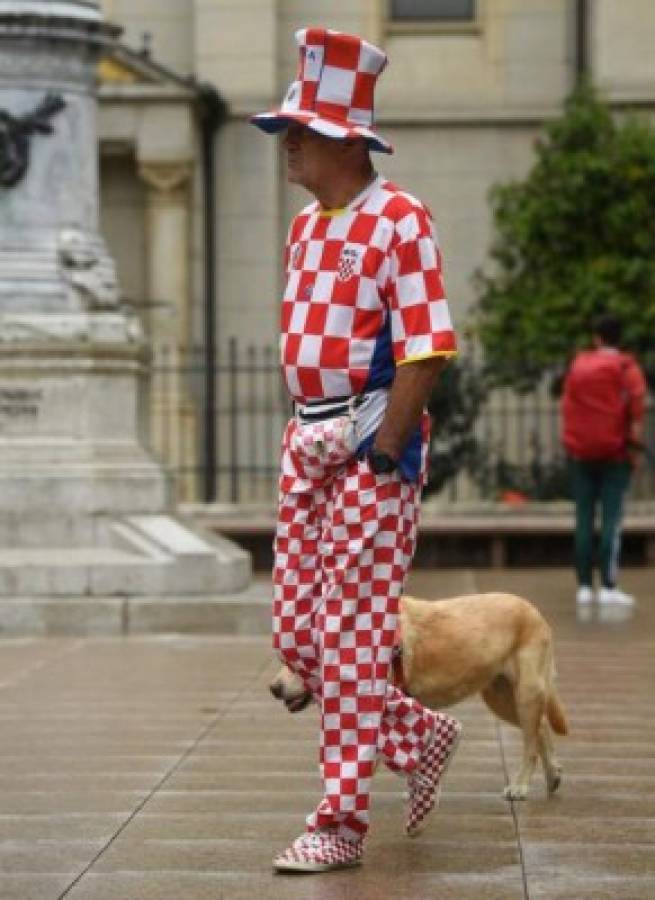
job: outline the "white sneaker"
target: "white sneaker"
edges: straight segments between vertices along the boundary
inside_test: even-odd
[[[614,603],[606,603],[598,605],[598,622],[602,624],[618,624],[630,621],[634,615],[634,606],[616,604]]]
[[[634,606],[635,602],[635,598],[616,587],[612,588],[605,587],[601,587],[598,592],[597,599],[600,604],[611,604],[619,606],[630,607]]]
[[[580,585],[577,590],[576,596],[576,600],[577,604],[583,605],[587,605],[593,602],[593,592],[590,586],[584,585]]]
[[[297,838],[289,848],[274,859],[273,866],[279,872],[324,872],[336,869],[358,866],[361,862],[363,851],[363,839],[349,840],[330,833],[318,831],[304,834]]]

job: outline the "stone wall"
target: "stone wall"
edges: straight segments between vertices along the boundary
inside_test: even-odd
[[[617,3],[612,0],[596,0],[592,25],[592,69],[595,81],[604,92],[616,99],[644,99],[653,107],[655,98],[655,55],[653,51],[653,40],[655,33],[655,5],[649,0],[631,0],[627,2]]]
[[[218,236],[218,344],[235,335],[261,343],[271,340],[276,330],[281,251],[290,218],[308,199],[307,193],[286,185],[277,141],[247,126],[247,115],[278,103],[297,66],[293,31],[310,23],[357,32],[385,46],[391,61],[380,82],[377,100],[378,126],[397,146],[394,157],[375,156],[379,169],[425,200],[435,213],[445,255],[447,284],[456,321],[461,324],[475,299],[470,277],[485,257],[491,234],[488,192],[494,183],[521,177],[531,165],[533,143],[545,119],[557,114],[574,80],[575,4],[570,0],[480,0],[478,21],[462,27],[433,27],[406,32],[385,21],[383,0],[335,0],[331,4],[300,0],[105,0],[105,9],[126,27],[126,36],[133,44],[142,29],[154,32],[153,51],[161,62],[215,83],[231,105],[231,118],[221,133],[217,149]],[[655,56],[650,52],[649,37],[655,30],[655,5],[649,0],[598,0],[591,5],[590,56],[593,76],[609,97],[655,105]],[[202,262],[201,189],[196,168],[191,247],[191,320],[194,336],[202,334]],[[120,215],[120,205],[109,194],[126,190],[116,184],[115,171],[103,181],[110,215]],[[134,277],[134,267],[116,245],[119,267]],[[109,222],[108,233],[120,230]]]
[[[138,48],[142,46],[144,32],[152,34],[151,48],[153,56],[182,74],[189,74],[195,71],[196,66],[193,28],[194,18],[194,0],[101,0],[101,8],[108,19],[121,25],[124,29],[124,41],[131,47]]]

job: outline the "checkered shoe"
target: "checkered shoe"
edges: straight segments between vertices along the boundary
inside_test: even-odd
[[[409,812],[406,824],[407,835],[413,836],[418,833],[426,817],[438,802],[440,790],[440,779],[446,771],[459,742],[463,726],[456,719],[440,713],[435,723],[432,739],[422,754],[417,769],[408,777],[409,797]]]
[[[320,872],[355,866],[360,864],[363,852],[363,839],[357,840],[349,840],[328,832],[315,832],[304,834],[297,838],[290,847],[274,859],[273,866],[277,871]]]

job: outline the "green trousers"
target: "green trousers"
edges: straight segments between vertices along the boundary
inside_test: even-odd
[[[617,581],[621,539],[621,529],[624,499],[630,480],[631,468],[628,462],[594,461],[584,461],[568,458],[573,498],[576,512],[575,549],[575,562],[579,585],[591,586],[593,579],[593,544],[596,508],[599,502],[601,510],[601,525],[599,559],[602,586],[614,587]]]

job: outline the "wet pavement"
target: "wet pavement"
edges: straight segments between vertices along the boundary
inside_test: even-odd
[[[442,803],[419,838],[405,838],[402,781],[382,770],[376,775],[372,828],[362,869],[309,876],[273,875],[270,858],[302,831],[304,816],[318,800],[316,710],[292,717],[269,697],[266,686],[276,667],[265,637],[156,636],[121,639],[78,638],[0,640],[0,899],[9,900],[199,900],[260,897],[266,900],[374,900],[562,898],[569,900],[647,900],[655,897],[655,581],[652,569],[627,571],[622,585],[639,596],[639,608],[629,621],[594,610],[589,622],[577,621],[570,572],[561,570],[416,572],[407,590],[425,598],[501,588],[532,598],[553,625],[561,695],[568,711],[571,735],[557,741],[565,776],[559,794],[547,801],[541,777],[535,777],[528,801],[508,804],[500,794],[521,753],[518,732],[498,724],[477,698],[456,707],[466,732],[443,787]]]

